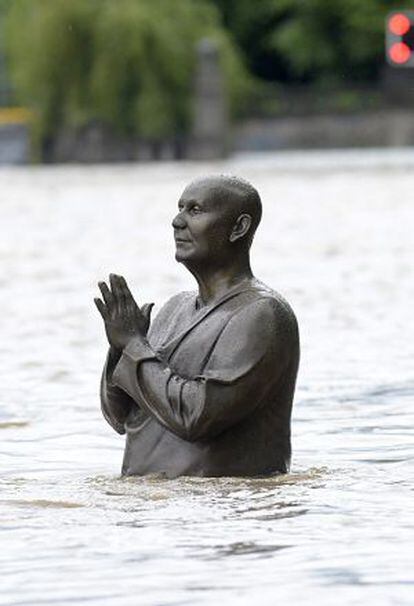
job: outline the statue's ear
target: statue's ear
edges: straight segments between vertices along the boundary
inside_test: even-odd
[[[250,215],[246,213],[242,213],[237,219],[234,225],[231,233],[229,238],[230,242],[234,242],[239,239],[244,237],[249,231],[252,223],[252,219]]]

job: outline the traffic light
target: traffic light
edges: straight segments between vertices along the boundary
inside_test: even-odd
[[[386,57],[389,64],[394,67],[414,67],[414,11],[402,10],[400,11],[395,11],[389,14],[386,19]]]

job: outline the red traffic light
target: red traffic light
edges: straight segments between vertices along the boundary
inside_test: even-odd
[[[409,10],[407,11],[394,11],[387,16],[386,23],[386,57],[389,64],[394,67],[414,67],[414,11]]]
[[[404,64],[409,60],[412,53],[409,47],[405,43],[401,42],[396,43],[392,44],[389,50],[389,55],[393,62],[399,64]]]
[[[411,26],[410,19],[405,14],[401,13],[396,13],[391,15],[388,21],[388,25],[389,31],[393,34],[397,36],[402,36],[408,32]]]

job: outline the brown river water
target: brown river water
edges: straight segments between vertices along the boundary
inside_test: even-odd
[[[1,393],[0,398],[0,604],[9,606],[72,605],[149,606],[221,604],[294,605],[412,605],[414,601],[413,464],[414,377],[414,150],[368,150],[239,156],[218,164],[161,164],[84,167],[21,167],[0,169],[0,326]],[[292,472],[287,476],[267,479],[119,478],[124,440],[106,424],[99,412],[98,383],[106,348],[102,325],[92,300],[97,293],[96,282],[112,272],[125,274],[139,302],[155,301],[158,306],[178,290],[194,288],[191,276],[175,262],[171,223],[179,196],[187,181],[209,172],[237,173],[251,180],[263,195],[264,217],[253,248],[252,263],[255,275],[287,297],[297,313],[301,330],[302,356],[294,409]]]

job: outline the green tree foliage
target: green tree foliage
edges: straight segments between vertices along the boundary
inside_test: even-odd
[[[11,74],[20,100],[35,110],[37,132],[40,139],[54,135],[60,128],[82,126],[92,120],[98,119],[120,132],[152,138],[160,138],[188,131],[191,123],[191,102],[197,43],[203,37],[214,38],[219,45],[231,106],[236,107],[239,98],[245,93],[249,81],[237,51],[221,25],[217,9],[205,0],[29,0],[14,0],[8,16],[8,50]]]
[[[273,35],[273,46],[288,60],[294,76],[309,76],[319,79],[358,81],[371,80],[376,78],[384,61],[384,28],[386,14],[392,9],[401,8],[401,0],[334,0],[280,0],[278,9],[285,12],[285,18]],[[404,2],[404,9],[410,3]]]
[[[273,37],[282,18],[282,13],[279,7],[279,0],[259,0],[255,1],[249,0],[212,0],[221,14],[223,24],[231,34],[243,53],[246,64],[252,73],[260,79],[271,80],[280,80],[289,79],[289,74],[285,67],[285,62],[281,53],[275,50]]]
[[[4,33],[6,16],[10,8],[12,0],[0,0],[0,106],[9,104],[10,98],[10,87],[5,62],[5,54],[6,50],[5,45],[5,38]]]
[[[249,67],[258,75],[270,80],[280,79],[288,81],[343,81],[352,82],[376,80],[384,61],[384,22],[387,13],[393,10],[414,8],[414,0],[326,0],[261,0],[255,3],[248,0],[213,0],[222,15],[223,20],[244,52]]]

